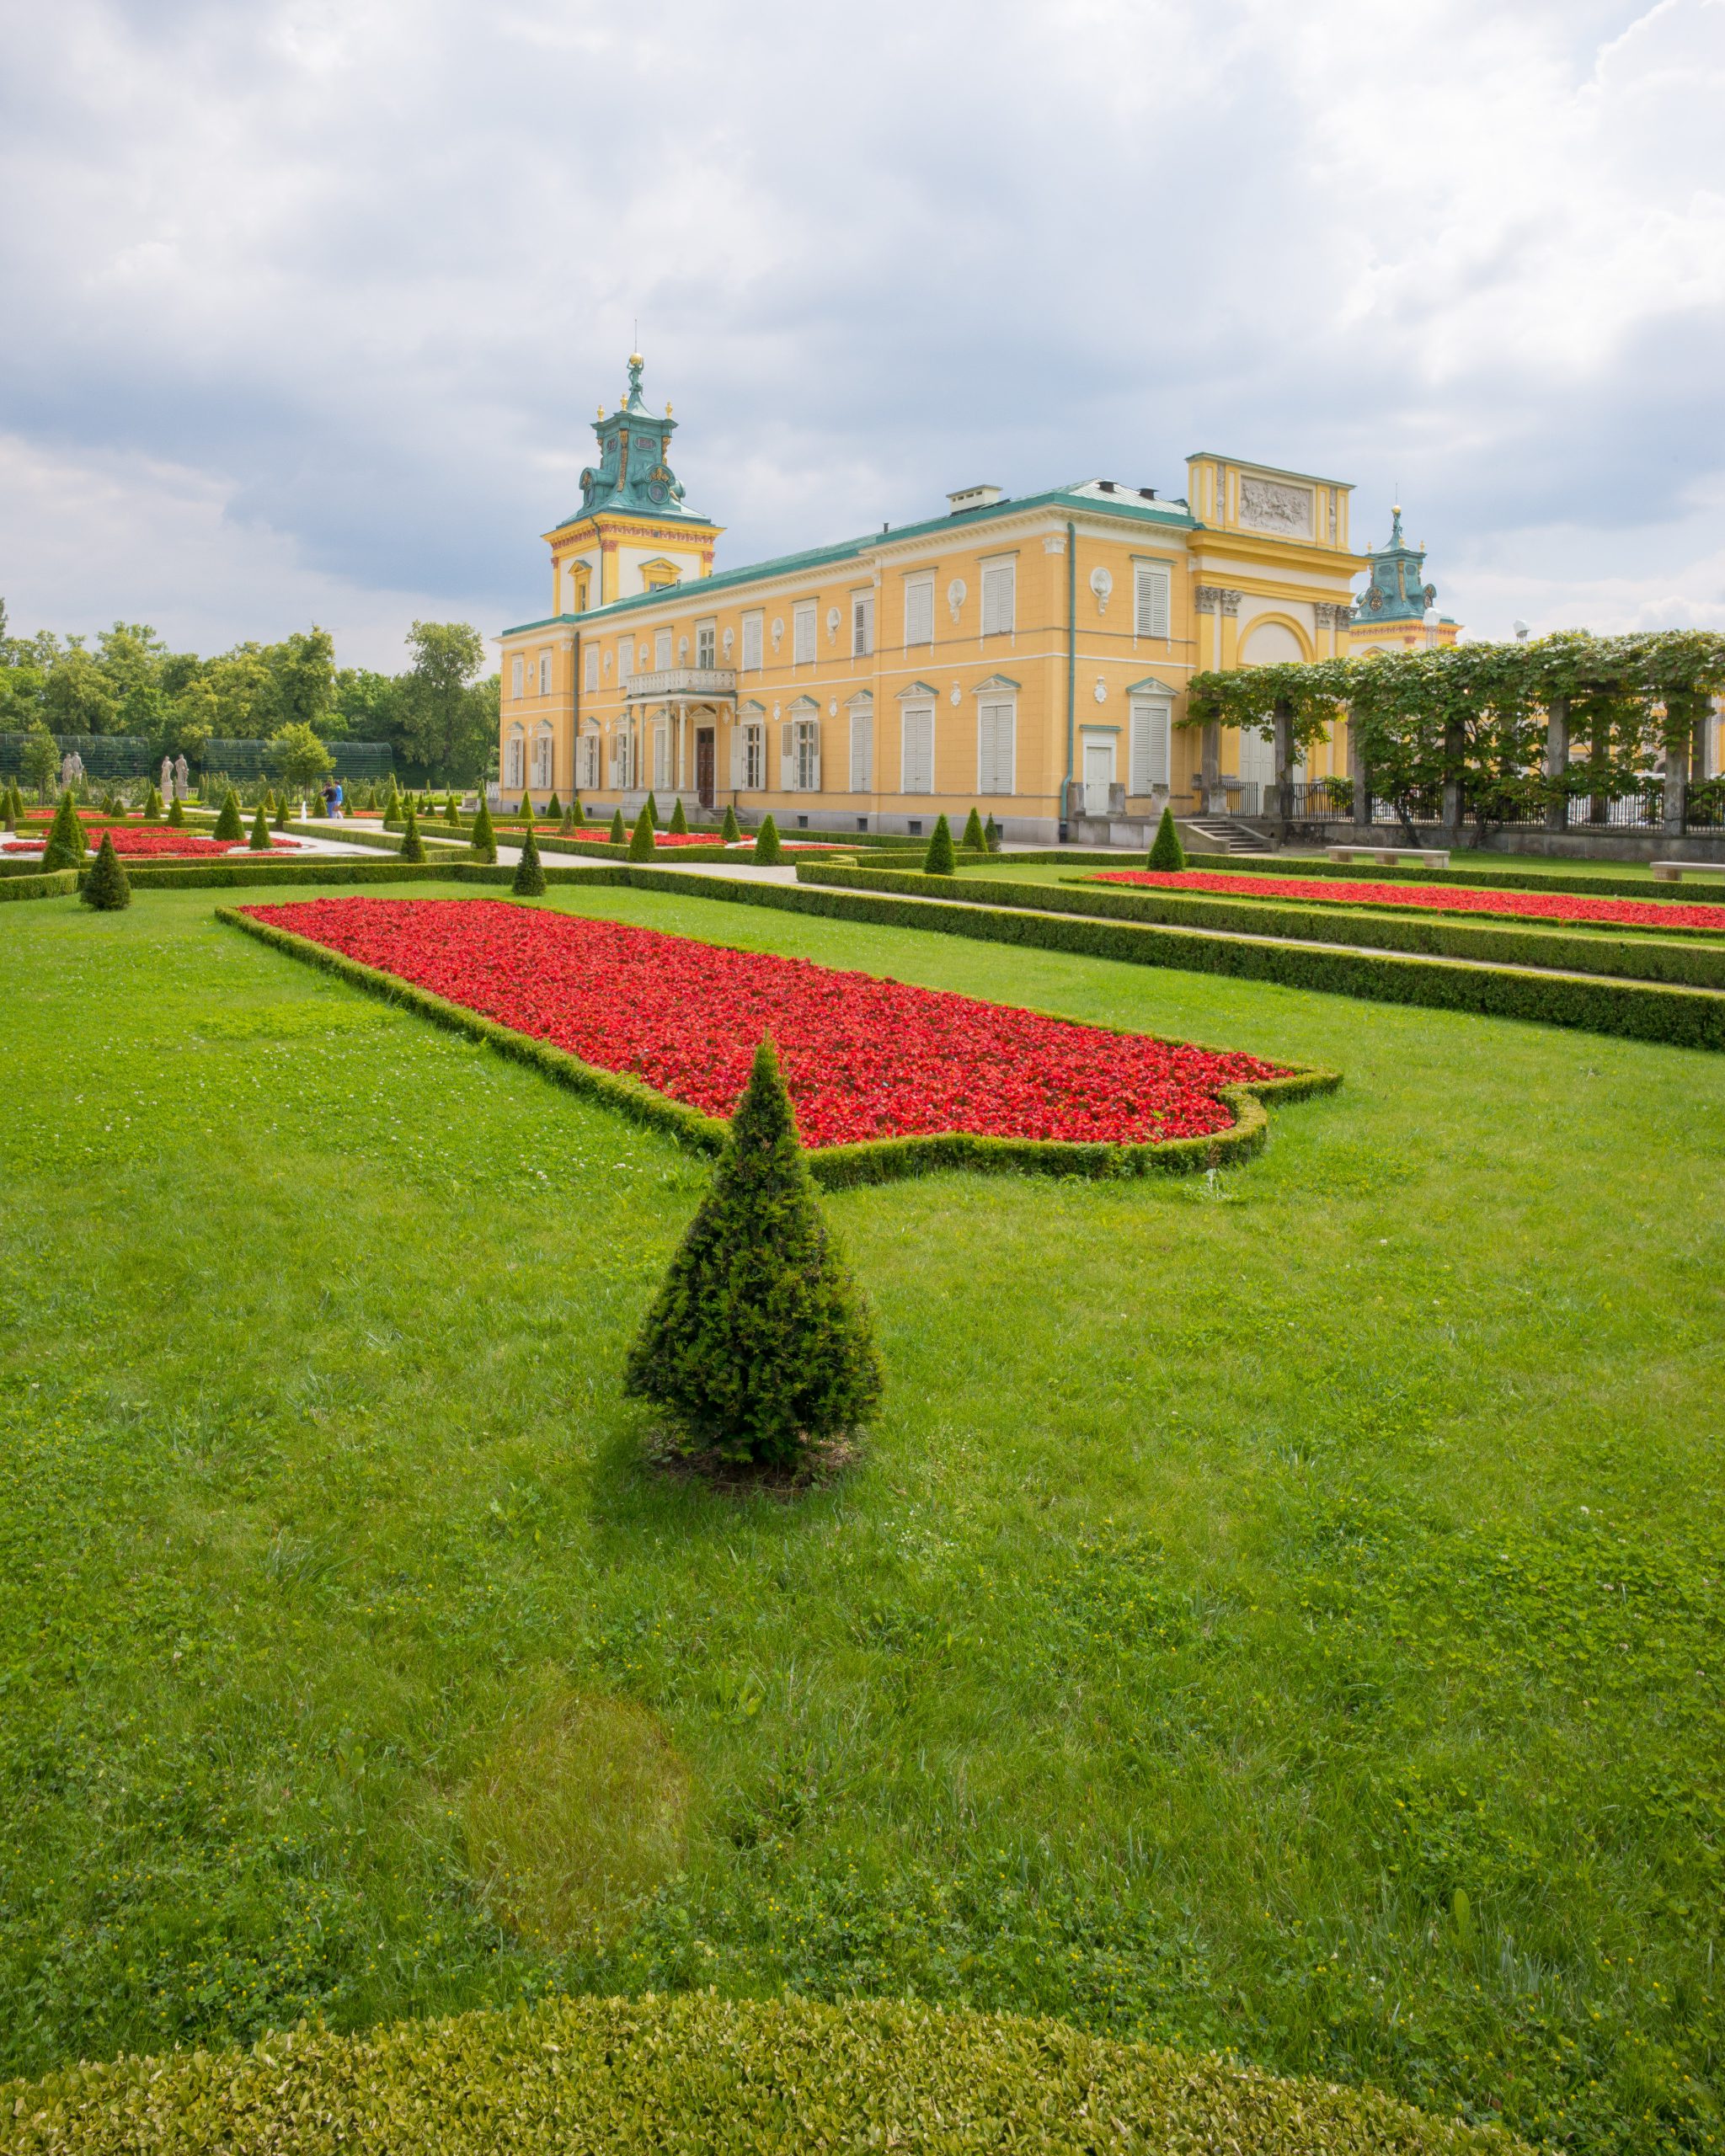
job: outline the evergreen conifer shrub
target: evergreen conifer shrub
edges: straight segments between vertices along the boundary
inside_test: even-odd
[[[986,851],[986,837],[978,808],[973,805],[962,835],[960,843],[966,851]]]
[[[721,837],[725,843],[734,843],[741,838],[741,832],[734,806],[728,803],[725,810],[721,830]]]
[[[226,794],[211,835],[218,841],[238,842],[245,837],[237,792],[230,787]]]
[[[62,792],[45,846],[41,866],[44,873],[80,867],[88,846],[69,790]]]
[[[248,849],[255,852],[271,850],[271,841],[264,804],[260,800],[248,836]]]
[[[14,796],[15,789],[8,785],[3,790],[3,820],[4,829],[8,832],[16,832],[19,827],[19,812],[15,805]]]
[[[652,861],[655,853],[655,837],[654,823],[647,808],[644,808],[638,818],[628,846],[628,858],[631,861]]]
[[[104,832],[97,857],[80,889],[81,902],[98,910],[123,910],[131,903],[131,891],[125,867],[113,844],[110,834]]]
[[[1001,834],[991,813],[985,823],[984,835],[985,850],[992,854],[1001,851]]]
[[[575,827],[575,820],[573,808],[568,808],[563,811],[559,827],[559,835],[572,835]]]
[[[943,813],[938,818],[926,852],[922,866],[924,874],[953,876],[956,870],[956,858],[948,818]]]
[[[624,1392],[658,1405],[676,1425],[686,1449],[711,1451],[727,1460],[774,1467],[793,1466],[811,1444],[858,1431],[877,1408],[884,1381],[871,1312],[829,1233],[804,1156],[775,1049],[769,1037],[761,1042],[711,1185],[627,1359]]]
[[[621,844],[624,843],[628,835],[624,825],[622,812],[620,807],[614,810],[608,835],[610,843]]]
[[[471,830],[469,851],[476,861],[494,864],[497,862],[497,846],[488,803],[482,792],[478,809]]]
[[[574,825],[578,828],[584,826],[586,821],[586,813],[579,793],[579,790],[572,794],[569,814]]]
[[[416,810],[410,802],[407,810],[403,836],[398,857],[403,862],[412,863],[424,863],[427,858],[425,847],[419,831]]]
[[[533,828],[534,813],[530,793],[523,793],[518,813],[518,819],[524,822],[529,829]]]
[[[451,792],[446,794],[444,812],[444,820],[446,825],[458,829],[460,825],[460,814],[456,795]]]
[[[177,792],[168,808],[165,821],[170,827],[183,828],[186,821],[183,801]]]
[[[650,789],[644,807],[644,812],[650,819],[655,832],[660,825],[660,814],[654,794]]]
[[[1148,854],[1147,867],[1151,871],[1170,872],[1184,870],[1186,864],[1186,856],[1170,806],[1164,806],[1157,831]]]
[[[681,796],[679,794],[675,801],[669,828],[670,833],[679,835],[685,835],[689,831],[688,821]]]
[[[525,833],[520,857],[512,882],[512,890],[515,895],[536,897],[544,895],[547,885],[533,826],[530,823]]]
[[[547,801],[544,812],[548,820],[562,819],[563,812],[558,795],[553,790]]]
[[[786,857],[773,815],[769,812],[764,819],[758,830],[751,857],[756,864],[776,866],[782,865]]]
[[[285,793],[278,799],[272,823],[272,829],[276,831],[285,832],[287,827],[288,817],[287,797]]]

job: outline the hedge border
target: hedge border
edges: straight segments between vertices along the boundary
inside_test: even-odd
[[[770,907],[1256,981],[1370,1001],[1516,1019],[1667,1045],[1725,1052],[1725,996],[1707,990],[1605,979],[1378,953],[1343,951],[1231,937],[1211,931],[1173,928],[972,905],[943,894],[937,900],[878,894],[849,882],[871,872],[811,869],[809,878],[790,886],[762,883],[722,884],[715,878],[686,886],[663,872],[636,871],[633,880],[655,878],[655,887]]]
[[[1216,1088],[1236,1118],[1229,1130],[1155,1145],[1114,1145],[1001,1139],[964,1133],[912,1136],[808,1150],[804,1156],[816,1181],[828,1190],[881,1183],[952,1167],[982,1172],[1024,1172],[1096,1178],[1200,1171],[1240,1161],[1261,1150],[1268,1139],[1267,1099],[1283,1102],[1333,1090],[1341,1084],[1340,1074],[1319,1066],[1293,1064],[1283,1077]],[[217,907],[216,918],[286,953],[530,1065],[556,1082],[666,1131],[694,1150],[710,1154],[721,1148],[729,1126],[622,1075],[609,1072],[397,977],[234,908]],[[617,880],[632,885],[639,872],[625,872]]]
[[[54,871],[14,873],[0,879],[0,902],[40,899],[72,894],[77,891],[82,871],[71,868]]]
[[[272,859],[261,857],[238,857],[227,862],[144,865],[128,870],[133,889],[234,889],[272,884],[361,883],[390,882],[472,882],[509,887],[515,873],[513,867],[460,860],[409,864],[393,860],[359,860],[334,857]],[[563,885],[590,881],[594,872],[548,867],[545,872],[548,884]]]
[[[1187,865],[1214,870],[1243,871],[1247,873],[1319,875],[1343,880],[1394,881],[1418,884],[1561,892],[1566,894],[1642,898],[1668,903],[1685,903],[1678,894],[1682,887],[1656,884],[1650,879],[1585,874],[1566,879],[1561,871],[1546,873],[1539,872],[1379,867],[1370,862],[1339,863],[1303,857],[1291,857],[1299,865],[1291,867],[1288,857],[1188,853]],[[1693,863],[1697,871],[1714,867],[1714,863]],[[1725,861],[1717,865],[1719,877],[1725,880]]]
[[[1534,926],[1458,921],[1443,912],[1404,916],[1337,905],[1334,909],[1182,891],[1110,886],[1073,878],[1056,885],[974,879],[962,888],[980,903],[1088,917],[1203,928],[1299,942],[1342,944],[1434,957],[1725,990],[1725,947],[1636,940],[1634,933],[1583,935]],[[870,868],[845,873],[846,887],[946,899],[953,890],[946,880]],[[825,881],[825,864],[810,864],[810,880]]]

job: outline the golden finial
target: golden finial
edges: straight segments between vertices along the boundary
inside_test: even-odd
[[[598,407],[598,418],[602,420],[606,415],[606,408],[601,403]]]
[[[631,368],[644,368],[645,360],[638,350],[630,355],[628,363]]]
[[[672,404],[668,399],[665,407],[665,415],[669,419],[672,415]]]

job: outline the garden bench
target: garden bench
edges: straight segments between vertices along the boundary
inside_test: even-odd
[[[1656,880],[1679,882],[1685,872],[1711,873],[1716,876],[1725,875],[1725,864],[1694,861],[1657,861],[1650,863],[1652,875]]]
[[[1382,866],[1394,866],[1407,862],[1423,867],[1447,869],[1450,862],[1448,850],[1402,849],[1367,846],[1332,846],[1327,848],[1328,858],[1340,864],[1368,858]]]

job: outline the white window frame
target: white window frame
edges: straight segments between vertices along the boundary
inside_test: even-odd
[[[512,728],[506,742],[503,763],[505,788],[518,793],[525,788],[526,751],[524,730],[517,722]]]
[[[981,611],[981,634],[985,637],[996,634],[1010,635],[1016,633],[1016,557],[980,563]],[[1005,591],[1004,605],[1000,595]]]
[[[741,775],[738,782],[741,790],[762,791],[766,789],[766,723],[764,718],[745,721],[741,728]]]
[[[510,664],[510,686],[512,701],[520,701],[524,696],[525,662],[523,655],[517,654],[512,656]]]
[[[764,667],[764,611],[757,610],[744,613],[741,618],[740,639],[740,670],[745,672],[759,671]]]
[[[656,671],[668,671],[673,664],[674,632],[669,626],[656,629],[654,636],[654,665]]]
[[[708,620],[696,624],[694,643],[696,667],[710,670],[717,666],[718,632],[716,620]]]
[[[913,698],[900,704],[900,790],[901,793],[934,794],[937,701],[926,698]],[[910,768],[909,747],[912,724],[926,720],[927,727],[927,767],[925,783],[911,783],[914,774]]]
[[[865,693],[852,698],[846,706],[849,718],[849,792],[857,794],[871,794],[873,790],[873,699]]]
[[[599,686],[600,650],[597,644],[590,642],[585,648],[585,688],[589,692],[596,692]]]
[[[580,739],[578,789],[584,792],[597,792],[601,786],[601,737],[597,728],[585,731]]]
[[[816,662],[818,655],[818,600],[811,600],[794,603],[793,609],[792,638],[792,665]]]
[[[1010,691],[988,690],[979,692],[977,701],[977,793],[985,796],[1011,796],[1016,792],[1016,695]],[[1001,734],[1002,723],[1005,729],[1005,744],[1002,750]]]
[[[1135,637],[1166,640],[1171,637],[1172,566],[1166,563],[1135,560]]]
[[[536,729],[531,745],[531,787],[536,790],[550,791],[553,787],[555,759],[554,736],[549,725],[544,725]]]
[[[1129,795],[1140,798],[1172,790],[1172,699],[1150,695],[1134,695],[1129,698]]]
[[[875,601],[873,590],[852,592],[852,657],[871,657],[874,652]]]
[[[633,638],[625,638],[620,642],[618,648],[618,681],[620,686],[628,684],[633,677],[635,646]]]
[[[905,648],[932,644],[935,639],[935,578],[931,574],[906,579],[904,590],[904,643]],[[926,625],[922,617],[926,609]]]

